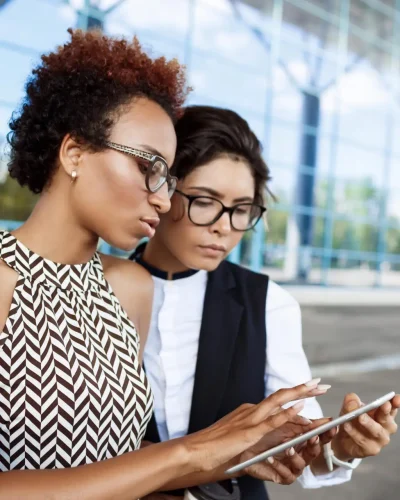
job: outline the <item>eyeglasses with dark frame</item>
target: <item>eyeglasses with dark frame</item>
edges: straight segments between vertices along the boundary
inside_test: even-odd
[[[189,201],[188,208],[188,216],[190,221],[197,226],[209,226],[217,222],[224,213],[229,213],[231,226],[236,231],[244,232],[253,229],[267,210],[264,206],[252,203],[240,203],[230,207],[225,206],[220,200],[209,196],[189,195],[179,190],[176,190],[177,193],[184,197]]]
[[[144,151],[136,149],[109,141],[104,141],[107,148],[123,153],[133,157],[138,161],[140,167],[144,168],[142,172],[145,176],[145,181],[148,191],[155,193],[167,182],[168,188],[168,196],[171,198],[176,188],[177,182],[177,178],[170,175],[168,166],[166,160],[160,156]]]

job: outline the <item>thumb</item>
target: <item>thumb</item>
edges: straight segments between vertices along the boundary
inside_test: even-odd
[[[354,393],[350,393],[345,396],[340,414],[341,415],[342,415],[361,407],[362,403],[359,397]]]

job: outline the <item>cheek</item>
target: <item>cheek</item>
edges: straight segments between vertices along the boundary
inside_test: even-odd
[[[238,245],[241,240],[243,236],[243,233],[237,232],[232,230],[229,237],[227,246],[228,252],[229,253],[232,249]]]
[[[183,221],[188,218],[187,217],[186,211],[184,203],[182,199],[175,196],[175,197],[172,198],[171,203],[171,208],[168,215],[168,219],[176,223],[178,223]]]
[[[110,169],[106,169],[103,176],[99,179],[101,183],[101,192],[103,192],[105,197],[121,205],[131,205],[140,198],[145,198],[147,195],[147,191],[145,185],[145,180],[139,171],[136,171],[132,168],[121,168],[113,170]]]
[[[77,179],[77,184],[74,196],[74,203],[77,215],[84,224],[100,234],[107,233],[111,230],[115,231],[120,227],[132,227],[142,211],[145,215],[148,211],[145,205],[148,198],[146,188],[141,186],[140,181],[144,184],[144,179],[140,179],[141,173],[121,168],[112,170],[97,164],[97,169],[88,170]]]
[[[143,202],[147,197],[147,193],[144,176],[133,166],[124,164],[116,166],[99,164],[97,169],[91,169],[88,177],[85,181],[87,189],[91,191],[94,204],[102,206],[102,210],[115,211],[117,216],[119,211],[122,214],[124,210],[133,210]]]

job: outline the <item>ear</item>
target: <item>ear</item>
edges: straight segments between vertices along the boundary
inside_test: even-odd
[[[79,174],[79,169],[81,165],[84,152],[83,146],[76,141],[70,134],[66,134],[63,140],[60,147],[59,154],[59,162],[61,167],[70,178],[74,170],[76,173],[75,175]]]

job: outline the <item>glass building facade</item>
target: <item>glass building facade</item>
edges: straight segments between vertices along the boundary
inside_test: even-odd
[[[233,253],[231,258],[255,269],[262,269],[279,282],[300,282],[333,286],[400,286],[400,0],[145,0],[0,0],[0,148],[4,148],[10,114],[20,101],[25,79],[41,54],[67,39],[67,28],[101,26],[107,34],[135,35],[154,54],[177,58],[186,64],[189,80],[194,89],[188,102],[231,108],[246,118],[262,142],[273,179],[269,187],[278,199],[269,203],[268,228],[260,224]],[[35,200],[7,177],[5,149],[0,165],[0,226],[12,228],[26,217]]]

